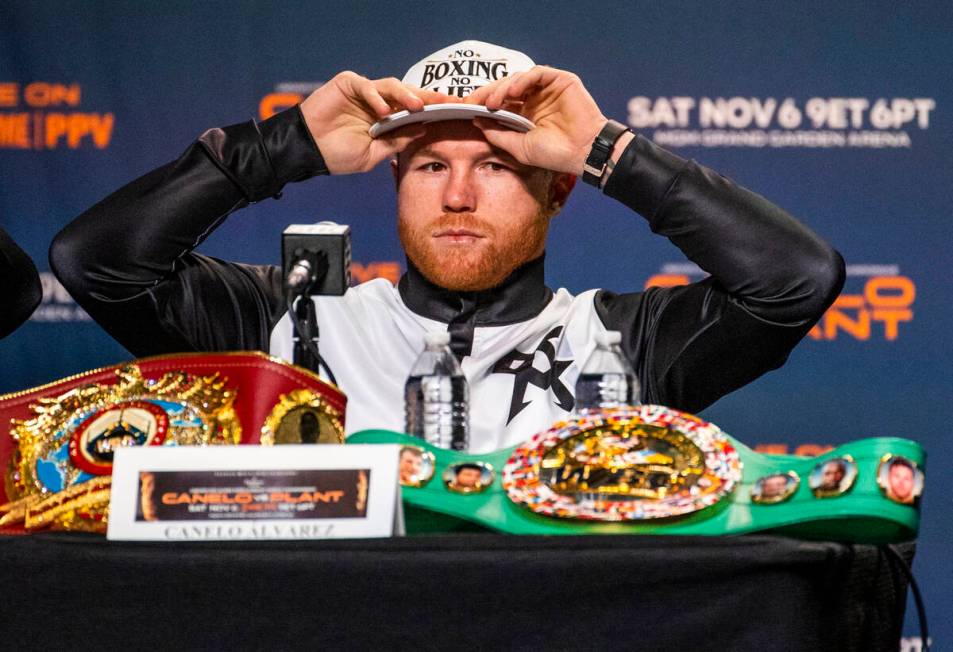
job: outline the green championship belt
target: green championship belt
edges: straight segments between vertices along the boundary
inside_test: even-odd
[[[418,438],[384,430],[366,430],[351,435],[347,442],[401,444],[401,481],[408,533],[465,529],[468,523],[511,534],[647,534],[720,535],[767,531],[803,538],[866,543],[885,543],[915,538],[919,525],[919,500],[923,486],[923,449],[913,441],[897,438],[870,438],[843,445],[815,458],[757,453],[698,417],[659,405],[586,411],[535,436],[524,444],[486,454],[468,454],[431,446]]]

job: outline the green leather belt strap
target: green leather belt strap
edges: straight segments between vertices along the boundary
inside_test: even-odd
[[[869,438],[846,444],[815,458],[757,453],[728,435],[721,433],[737,451],[741,462],[741,478],[719,502],[686,515],[635,521],[598,522],[538,514],[510,498],[501,481],[503,469],[519,446],[485,454],[467,454],[436,448],[410,435],[382,430],[365,430],[349,436],[348,443],[385,443],[416,447],[432,454],[432,475],[418,486],[403,486],[402,493],[407,511],[426,510],[444,530],[459,529],[457,519],[509,534],[639,534],[726,535],[768,530],[799,538],[866,543],[887,543],[915,538],[919,527],[918,492],[922,488],[924,452],[916,442],[898,438]],[[918,484],[917,495],[909,505],[888,497],[889,489],[883,488],[884,464],[899,457],[913,463]],[[857,466],[844,491],[827,494],[808,485],[821,475],[826,463],[843,464],[837,460],[847,460]],[[485,486],[469,493],[450,489],[454,477],[449,470],[462,466],[482,469]],[[408,520],[408,533],[425,529],[427,525]],[[771,484],[786,485],[790,496],[780,496]]]

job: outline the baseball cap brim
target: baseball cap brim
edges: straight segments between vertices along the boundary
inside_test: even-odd
[[[504,110],[492,111],[481,105],[471,104],[444,103],[427,105],[420,111],[412,112],[404,110],[395,113],[375,123],[369,130],[369,136],[375,138],[406,125],[417,123],[426,123],[450,120],[468,120],[478,117],[495,119],[510,128],[520,132],[525,132],[535,127],[533,122],[520,115]]]

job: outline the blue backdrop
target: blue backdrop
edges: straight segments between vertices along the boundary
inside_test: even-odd
[[[433,50],[470,37],[522,50],[537,61],[578,72],[604,111],[680,154],[708,165],[790,210],[835,245],[849,262],[845,294],[782,368],[719,402],[703,415],[749,444],[776,451],[804,452],[866,436],[894,435],[919,439],[929,455],[920,552],[915,566],[929,604],[938,649],[953,647],[951,545],[953,534],[953,478],[947,469],[953,450],[947,431],[953,417],[948,329],[953,317],[950,273],[953,73],[953,11],[949,2],[901,6],[896,3],[670,3],[628,2],[619,4],[478,2],[447,0],[438,3],[304,2],[159,3],[65,2],[6,4],[0,16],[0,222],[35,260],[44,280],[44,302],[28,324],[0,344],[0,392],[19,389],[130,357],[78,309],[47,271],[46,250],[54,233],[83,210],[125,182],[179,155],[204,129],[270,115],[345,68],[370,76],[401,76],[408,66]],[[356,277],[394,276],[404,264],[395,233],[392,181],[383,167],[367,175],[319,179],[287,188],[283,199],[255,205],[232,217],[200,249],[205,253],[248,262],[278,262],[280,230],[288,223],[331,219],[352,225]],[[679,252],[623,207],[580,185],[552,229],[547,261],[549,285],[577,291],[599,286],[621,291],[697,277]],[[915,635],[914,620],[908,617],[907,636]]]

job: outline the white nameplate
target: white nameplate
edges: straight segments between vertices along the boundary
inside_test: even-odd
[[[398,445],[284,445],[270,447],[248,446],[171,447],[167,446],[123,447],[115,451],[107,538],[121,540],[149,540],[174,541],[355,538],[388,537],[405,533],[398,481]]]

